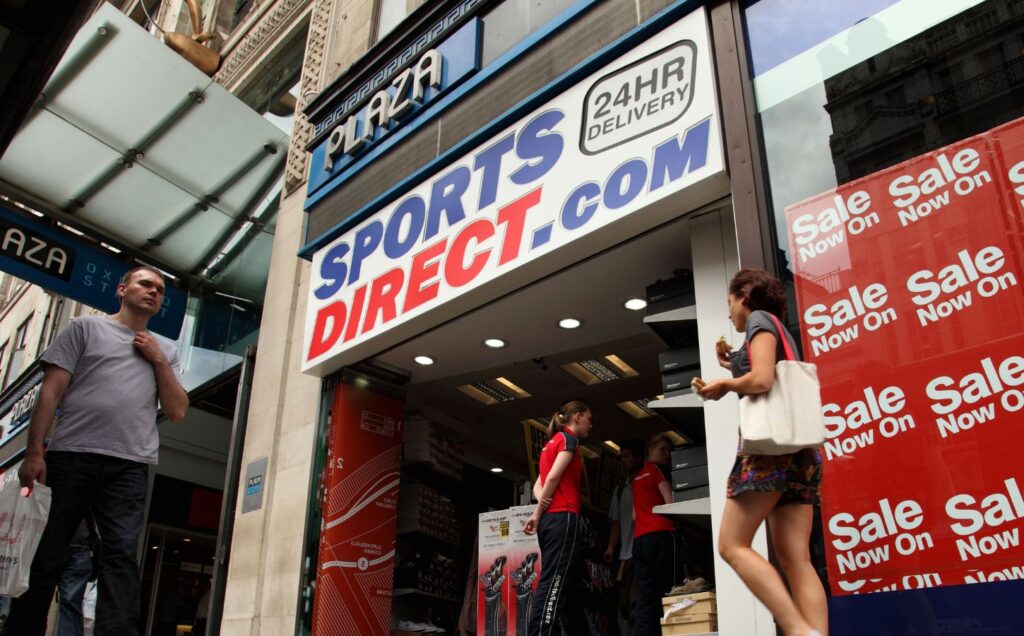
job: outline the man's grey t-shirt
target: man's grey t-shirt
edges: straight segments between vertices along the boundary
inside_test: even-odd
[[[620,522],[620,543],[619,560],[628,560],[632,558],[633,538],[633,499],[630,482],[614,489],[609,511],[609,520]]]
[[[104,316],[83,316],[72,321],[55,339],[41,357],[44,363],[57,366],[72,373],[71,381],[59,406],[58,420],[48,446],[48,450],[96,453],[151,464],[157,463],[159,440],[156,424],[158,394],[154,367],[132,343],[136,333],[122,324]],[[174,347],[157,339],[176,376],[180,376],[179,355]]]

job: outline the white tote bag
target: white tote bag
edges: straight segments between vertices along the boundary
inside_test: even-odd
[[[0,595],[18,597],[28,589],[31,565],[47,522],[51,499],[51,488],[37,482],[26,497],[22,492],[22,488],[15,474],[14,479],[6,479],[0,489]]]
[[[740,401],[740,432],[742,452],[749,454],[770,455],[783,455],[797,452],[803,449],[820,446],[825,441],[825,430],[816,365],[796,360],[780,321],[772,315],[784,347],[786,359],[778,361],[775,367],[775,380],[770,390],[763,394],[743,397]]]

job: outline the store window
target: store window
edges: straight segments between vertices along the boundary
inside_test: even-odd
[[[1019,532],[1020,516],[993,514],[1000,496],[1017,487],[1020,418],[1013,386],[986,381],[984,369],[1016,365],[1024,331],[1016,317],[1024,308],[1021,229],[1024,165],[1024,4],[1010,0],[865,0],[832,4],[810,0],[745,0],[744,22],[780,270],[791,283],[790,323],[800,324],[806,356],[818,363],[829,430],[822,512],[830,587],[835,595],[957,586],[954,596],[924,595],[916,607],[906,603],[903,618],[863,610],[841,613],[844,633],[883,633],[914,625],[914,633],[928,633],[944,621],[971,618],[979,629],[1022,624],[1006,594],[1022,594],[1021,587],[962,586],[1008,578],[1001,573],[1024,555],[1016,543],[989,549],[988,542]],[[909,525],[868,526],[902,504]]]
[[[403,21],[416,6],[409,6],[414,4],[414,0],[379,0],[378,4],[376,26],[375,41],[379,41]]]
[[[576,0],[508,0],[501,3],[483,17],[484,29],[484,38],[482,54],[482,64],[486,66],[573,4]]]
[[[31,320],[31,316],[21,323],[17,329],[13,341],[13,346],[9,363],[7,368],[4,373],[3,387],[6,388],[12,380],[16,378],[23,368],[26,353],[28,337],[28,327]]]

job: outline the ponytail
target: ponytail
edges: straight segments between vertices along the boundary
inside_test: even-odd
[[[581,400],[569,400],[563,404],[561,408],[553,414],[547,428],[547,435],[549,439],[554,438],[556,434],[560,432],[571,422],[574,415],[578,413],[585,413],[590,410],[588,405]]]

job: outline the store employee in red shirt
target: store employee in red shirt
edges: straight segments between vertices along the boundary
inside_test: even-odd
[[[633,549],[635,606],[634,613],[634,636],[659,636],[661,632],[662,598],[673,586],[675,577],[676,553],[675,526],[673,522],[651,510],[656,506],[672,502],[671,487],[660,466],[668,467],[672,443],[665,435],[657,435],[649,441],[647,447],[647,461],[641,470],[633,477],[632,486],[634,505],[634,542]]]
[[[590,408],[580,400],[567,401],[552,417],[548,429],[549,441],[542,450],[539,463],[539,477],[532,490],[539,503],[523,529],[528,535],[537,532],[541,553],[541,574],[534,596],[527,632],[530,636],[542,636],[588,634],[578,587],[584,547],[580,519],[580,487],[583,467],[578,452],[580,440],[587,437],[592,427]]]

